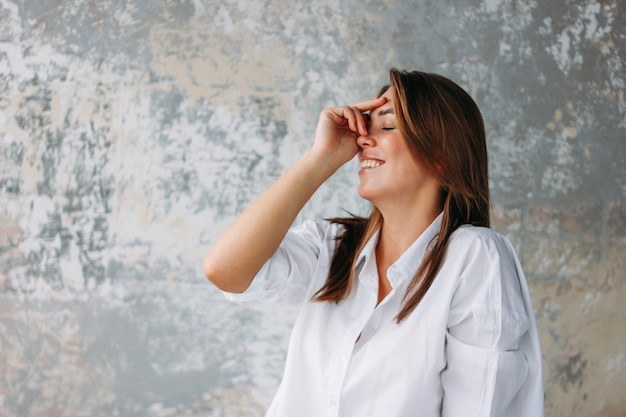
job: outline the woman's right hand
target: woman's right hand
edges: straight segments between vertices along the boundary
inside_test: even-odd
[[[350,160],[355,156],[359,149],[357,142],[358,136],[367,136],[367,121],[364,113],[381,106],[386,103],[387,97],[379,97],[349,106],[342,106],[325,109],[321,112],[318,123],[315,135],[315,139],[312,150],[316,152],[322,157],[331,157],[331,161],[338,168],[342,165]]]

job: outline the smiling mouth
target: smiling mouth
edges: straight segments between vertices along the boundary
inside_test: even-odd
[[[384,162],[376,160],[367,159],[365,160],[361,160],[360,163],[360,168],[363,169],[369,169],[378,167],[384,164]]]

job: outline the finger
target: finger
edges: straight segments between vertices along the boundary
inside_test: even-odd
[[[369,114],[364,114],[361,110],[357,108],[356,115],[358,129],[358,133],[362,136],[367,136],[368,134],[367,127],[368,129],[368,122]]]
[[[359,135],[363,136],[367,136],[367,118],[369,115],[364,114],[363,110],[355,105],[347,108],[347,112],[345,114],[346,119],[349,120],[349,126],[351,130]]]
[[[361,136],[367,136],[368,134],[368,129],[370,122],[370,117],[369,113],[360,113],[361,118],[360,116],[359,127],[359,132]]]
[[[353,112],[354,117],[355,121],[355,127],[354,132],[358,135],[367,135],[367,128],[365,119],[362,110],[356,107],[357,106],[352,106],[351,109]]]
[[[344,108],[344,116],[348,121],[349,127],[351,131],[356,132],[358,131],[356,116],[356,114],[355,109],[351,107],[346,107],[348,108]]]
[[[364,113],[379,107],[385,104],[389,98],[381,96],[366,101],[360,102],[353,106],[361,112],[360,116],[359,131],[362,136],[367,136],[368,134],[367,127],[368,129],[368,124],[369,114],[364,114]]]
[[[364,113],[362,109],[358,108],[357,106],[353,106],[352,108],[355,120],[356,127],[353,131],[359,135],[364,136],[368,135],[367,127],[368,129],[368,121],[369,115]]]
[[[351,106],[343,106],[330,109],[330,114],[337,124],[343,125],[347,124],[348,129],[356,134],[366,136],[367,134],[367,122],[365,116],[363,115],[364,109],[369,107],[358,106],[362,103],[358,103],[357,105]],[[373,99],[375,100],[369,100],[372,102],[373,108],[379,107],[380,105],[384,104],[385,100]]]
[[[336,121],[341,124],[347,123],[348,129],[354,132],[358,132],[357,119],[356,115],[361,113],[358,109],[348,106],[343,106],[332,109],[332,112],[340,119]]]
[[[362,112],[374,109],[375,108],[379,107],[384,104],[388,101],[387,97],[382,96],[376,98],[360,102],[353,105],[353,107],[354,107],[358,109]]]

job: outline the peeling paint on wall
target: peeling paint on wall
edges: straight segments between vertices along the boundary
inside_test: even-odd
[[[100,2],[0,0],[0,391],[1,416],[207,416],[261,416],[280,379],[293,311],[274,306],[240,307],[230,305],[201,277],[200,260],[217,236],[252,199],[289,167],[309,145],[322,107],[369,98],[386,80],[389,66],[440,72],[458,81],[476,98],[487,123],[495,227],[508,235],[517,247],[529,279],[543,343],[547,417],[624,416],[626,409],[622,387],[626,384],[624,322],[626,230],[626,116],[625,89],[626,9],[619,1],[521,2],[502,0],[467,2],[315,2],[187,1],[105,0]],[[369,208],[356,194],[356,164],[347,164],[316,194],[299,218],[334,216],[344,210],[363,214]]]

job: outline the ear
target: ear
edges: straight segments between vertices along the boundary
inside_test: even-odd
[[[444,178],[446,177],[445,172],[444,164],[439,162],[436,162],[432,164],[440,178]]]

